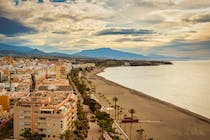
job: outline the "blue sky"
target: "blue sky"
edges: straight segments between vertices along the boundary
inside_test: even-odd
[[[210,1],[206,0],[202,1],[196,0],[67,0],[63,0],[60,2],[51,2],[48,0],[37,2],[37,0],[0,0],[0,43],[13,44],[21,46],[27,46],[50,52],[58,51],[60,52],[71,53],[80,51],[86,49],[91,49],[105,47],[142,54],[159,54],[173,56],[185,56],[206,58],[210,58]]]

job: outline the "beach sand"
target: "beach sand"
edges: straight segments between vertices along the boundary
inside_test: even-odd
[[[96,75],[97,73],[101,72],[104,68],[96,68],[95,70],[87,74],[87,80],[91,81],[91,85],[95,87],[95,95],[105,107],[111,106],[104,100],[107,99],[113,104],[112,98],[117,97],[118,99],[117,104],[123,108],[123,112],[120,118],[124,115],[130,116],[128,110],[132,108],[137,112],[134,115],[141,121],[138,123],[132,123],[132,132],[130,136],[130,124],[120,124],[122,128],[126,131],[127,135],[132,137],[131,140],[141,140],[139,133],[136,130],[141,128],[144,129],[144,136],[143,134],[144,139],[152,138],[155,140],[210,140],[210,124],[209,120],[193,113],[182,109],[177,107],[155,99],[146,95],[142,93],[119,85]],[[101,95],[106,96],[102,98]]]

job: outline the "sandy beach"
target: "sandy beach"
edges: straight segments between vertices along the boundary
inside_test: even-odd
[[[123,112],[122,116],[125,114],[129,116],[128,110],[132,108],[137,112],[133,115],[141,121],[132,125],[132,135],[131,133],[132,140],[140,140],[138,132],[136,130],[141,128],[144,129],[144,138],[149,139],[147,138],[152,138],[155,140],[210,140],[210,123],[208,119],[172,105],[166,103],[155,99],[148,96],[142,93],[122,86],[107,80],[103,78],[95,75],[100,72],[104,69],[102,68],[97,68],[91,72],[87,75],[87,79],[92,83],[91,85],[95,87],[96,92],[95,95],[100,101],[104,106],[108,107],[110,106],[104,99],[100,97],[98,93],[105,96],[107,99],[113,103],[112,98],[117,97],[118,99],[117,104],[123,108]],[[126,131],[129,137],[130,135],[130,124],[120,124],[122,128]]]

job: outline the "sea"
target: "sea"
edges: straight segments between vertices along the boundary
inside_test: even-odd
[[[133,66],[123,67],[113,67],[107,68],[102,72],[97,75],[103,77],[108,80],[112,81],[126,87],[136,90],[153,97],[157,98],[161,100],[175,105],[208,118],[210,118],[210,61],[172,61],[173,65],[148,66],[139,66],[131,67]]]

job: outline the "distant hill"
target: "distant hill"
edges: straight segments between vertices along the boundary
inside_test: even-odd
[[[154,54],[144,55],[139,54],[131,53],[115,50],[108,48],[100,48],[98,49],[84,50],[80,52],[73,54],[74,57],[80,57],[95,58],[112,59],[130,60],[188,60],[192,58],[184,57],[179,57],[167,56]]]
[[[21,46],[21,47],[10,45],[0,43],[0,51],[6,51],[4,50],[11,51],[22,53],[33,51],[33,49],[28,47],[25,47]]]
[[[62,53],[56,52],[52,52],[47,54],[50,56],[54,56],[63,57],[69,57],[71,55]]]
[[[133,59],[131,60],[137,59],[135,60],[140,59],[147,59],[147,57],[143,55],[131,53],[115,50],[108,48],[98,48],[100,49],[84,50],[78,53],[73,54],[73,56],[80,57],[98,58],[111,59],[122,59],[129,60]]]
[[[55,52],[49,53],[44,52],[38,49],[34,49],[29,47],[17,46],[9,45],[0,43],[0,55],[3,56],[54,56],[63,57],[67,57],[70,55],[66,54],[60,53]]]
[[[174,57],[161,55],[151,54],[146,56],[144,55],[132,53],[125,52],[111,49],[112,48],[101,48],[88,50],[84,50],[82,51],[71,55],[63,53],[55,52],[51,52],[49,53],[42,51],[41,50],[28,47],[20,46],[7,45],[7,44],[0,43],[0,56],[26,56],[49,57],[71,57],[94,58],[105,59],[132,60],[187,60],[191,58],[181,57]]]

